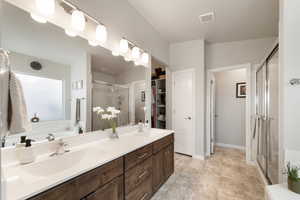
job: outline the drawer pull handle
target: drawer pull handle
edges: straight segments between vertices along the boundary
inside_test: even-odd
[[[140,179],[143,178],[146,174],[147,176],[147,171],[145,171],[137,177]]]
[[[142,154],[142,155],[137,158],[140,159],[141,159],[147,156],[148,153],[146,153]]]
[[[147,198],[148,194],[149,193],[145,193],[140,200],[145,200]]]

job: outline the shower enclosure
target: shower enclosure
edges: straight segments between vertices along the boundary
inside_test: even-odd
[[[92,91],[92,107],[96,107],[99,106],[104,109],[108,107],[115,107],[115,108],[120,110],[121,111],[117,119],[117,125],[120,126],[124,126],[129,124],[129,87],[121,85],[113,84],[108,83],[100,81],[94,81]],[[100,130],[104,130],[110,128],[111,128],[109,123],[105,120],[101,120],[97,115],[97,114],[93,112],[92,115],[92,129],[93,131]]]
[[[264,174],[268,181],[272,184],[278,183],[279,169],[279,144],[278,137],[279,139],[278,114],[279,84],[278,79],[279,75],[278,66],[278,45],[272,52],[261,67],[257,70],[256,75],[256,131],[258,142],[257,161]]]

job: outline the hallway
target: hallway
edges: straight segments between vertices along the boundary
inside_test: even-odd
[[[225,148],[220,148],[218,147],[214,156],[208,160],[204,161],[196,160],[186,156],[175,154],[175,174],[170,178],[166,184],[165,183],[151,200],[260,200],[264,199],[264,186],[256,167],[247,165],[245,159],[245,154],[240,150]]]

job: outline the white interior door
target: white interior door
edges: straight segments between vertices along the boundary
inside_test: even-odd
[[[188,155],[193,155],[194,153],[195,142],[194,135],[195,128],[194,119],[194,76],[194,70],[186,70],[184,71],[174,72],[173,75],[173,128],[175,132],[175,152],[176,152]]]

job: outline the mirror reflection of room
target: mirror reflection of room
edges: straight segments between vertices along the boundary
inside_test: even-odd
[[[111,51],[98,45],[95,46],[81,37],[71,37],[61,28],[51,23],[37,23],[29,13],[5,1],[3,7],[4,12],[3,19],[2,44],[3,48],[9,50],[10,70],[18,79],[24,98],[24,105],[18,107],[26,118],[17,125],[28,124],[24,130],[13,131],[1,138],[1,147],[15,146],[20,141],[20,137],[25,136],[36,142],[53,140],[65,137],[74,136],[85,132],[111,129],[110,123],[100,117],[93,110],[94,106],[106,109],[112,107],[120,111],[116,119],[116,127],[123,127],[135,125],[140,122],[145,123],[146,79],[146,68],[142,65],[127,59],[120,55],[113,55]],[[94,23],[91,19],[88,23]],[[11,105],[16,106],[15,101]],[[131,43],[129,48],[133,48]]]
[[[134,63],[130,62],[124,62],[123,58],[117,57],[111,60],[111,54],[107,52],[106,54],[100,55],[92,55],[92,72],[93,76],[92,95],[92,107],[96,107],[100,106],[101,108],[106,109],[109,107],[114,107],[120,111],[117,120],[118,126],[134,125],[140,122],[145,122],[145,96],[146,84],[145,80],[146,72],[144,68],[134,66]],[[97,117],[97,113],[93,113],[92,131],[109,129],[109,122],[104,121]]]

